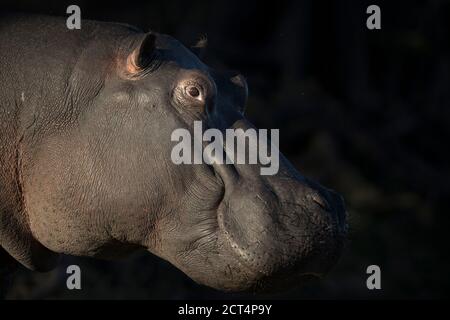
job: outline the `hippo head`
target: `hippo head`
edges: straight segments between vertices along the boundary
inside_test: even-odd
[[[261,164],[229,164],[215,161],[192,164],[177,164],[172,161],[171,154],[176,143],[172,138],[173,131],[183,128],[194,135],[194,122],[202,121],[204,131],[209,128],[224,132],[228,129],[248,129],[253,127],[243,114],[248,96],[246,80],[237,73],[216,71],[207,66],[193,53],[171,37],[155,33],[136,33],[117,40],[121,44],[111,51],[92,50],[79,59],[72,74],[70,96],[77,114],[76,121],[67,121],[67,127],[56,134],[48,134],[33,151],[33,159],[28,166],[24,186],[31,231],[38,241],[53,252],[111,258],[143,248],[170,262],[198,283],[228,291],[271,291],[294,286],[311,276],[321,276],[333,266],[340,254],[346,234],[346,219],[343,201],[339,195],[304,177],[280,154],[277,173],[261,175]],[[103,59],[108,54],[114,58]]]

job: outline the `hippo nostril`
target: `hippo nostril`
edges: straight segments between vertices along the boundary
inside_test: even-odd
[[[342,197],[337,193],[331,190],[326,190],[317,192],[313,192],[309,193],[307,197],[315,203],[322,209],[333,215],[336,220],[338,226],[341,231],[345,232],[346,228],[346,213],[344,201]]]
[[[330,211],[330,207],[326,199],[322,196],[316,193],[313,193],[309,195],[310,199],[313,201],[323,209],[323,210]]]

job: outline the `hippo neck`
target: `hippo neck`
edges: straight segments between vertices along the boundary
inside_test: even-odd
[[[31,269],[48,270],[55,262],[56,255],[48,250],[35,240],[30,230],[26,211],[26,207],[23,200],[22,179],[22,154],[23,134],[20,128],[20,106],[11,95],[5,94],[4,87],[0,93],[0,128],[1,126],[0,153],[0,250],[3,248],[9,255],[25,266]]]
[[[11,15],[0,15],[0,151],[0,246],[13,258],[30,269],[47,270],[55,264],[58,255],[45,247],[34,237],[30,227],[27,211],[31,210],[26,204],[23,187],[27,177],[26,168],[32,166],[35,152],[46,137],[60,130],[68,130],[70,125],[102,88],[107,69],[113,61],[115,49],[119,40],[137,32],[124,25],[103,23],[83,20],[83,32],[67,30],[64,19],[55,17]],[[99,24],[108,25],[108,28],[99,28]]]
[[[25,88],[30,88],[33,84],[26,79],[31,75],[21,71],[24,65],[18,61],[23,55],[16,54],[24,48],[14,44],[14,23],[8,27],[4,26],[10,21],[6,18],[0,20],[0,36],[1,40],[0,45],[0,93],[0,213],[0,247],[13,258],[30,269],[47,270],[54,264],[57,255],[51,252],[39,243],[33,236],[30,230],[26,208],[23,198],[23,179],[22,175],[24,142],[26,128],[23,121],[23,117],[30,108],[26,103]]]

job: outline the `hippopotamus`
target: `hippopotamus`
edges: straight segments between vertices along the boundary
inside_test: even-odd
[[[224,291],[270,292],[288,289],[311,277],[322,277],[336,264],[346,241],[347,226],[344,202],[340,195],[301,175],[284,156],[280,155],[278,173],[271,175],[260,175],[260,164],[201,163],[176,165],[171,160],[171,133],[180,127],[192,132],[194,121],[203,121],[206,127],[219,130],[255,128],[245,117],[248,88],[245,78],[237,72],[216,70],[203,63],[198,54],[170,36],[152,31],[146,32],[126,24],[83,20],[81,30],[68,30],[65,18],[38,15],[4,14],[0,19],[0,262],[3,266],[22,265],[32,270],[46,271],[56,267],[61,254],[109,259],[121,258],[142,249],[168,261],[198,283]]]

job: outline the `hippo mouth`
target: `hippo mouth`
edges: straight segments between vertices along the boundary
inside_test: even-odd
[[[343,243],[345,228],[340,219],[334,219],[330,205],[323,199],[317,200],[319,195],[307,193],[301,198],[307,201],[298,201],[285,200],[269,187],[259,187],[256,193],[251,186],[243,184],[237,184],[235,193],[243,195],[248,194],[240,199],[234,194],[230,200],[226,191],[223,200],[218,208],[217,217],[220,231],[240,264],[253,279],[252,289],[270,291],[284,287],[294,280],[299,281],[304,278],[321,277],[336,262]]]

